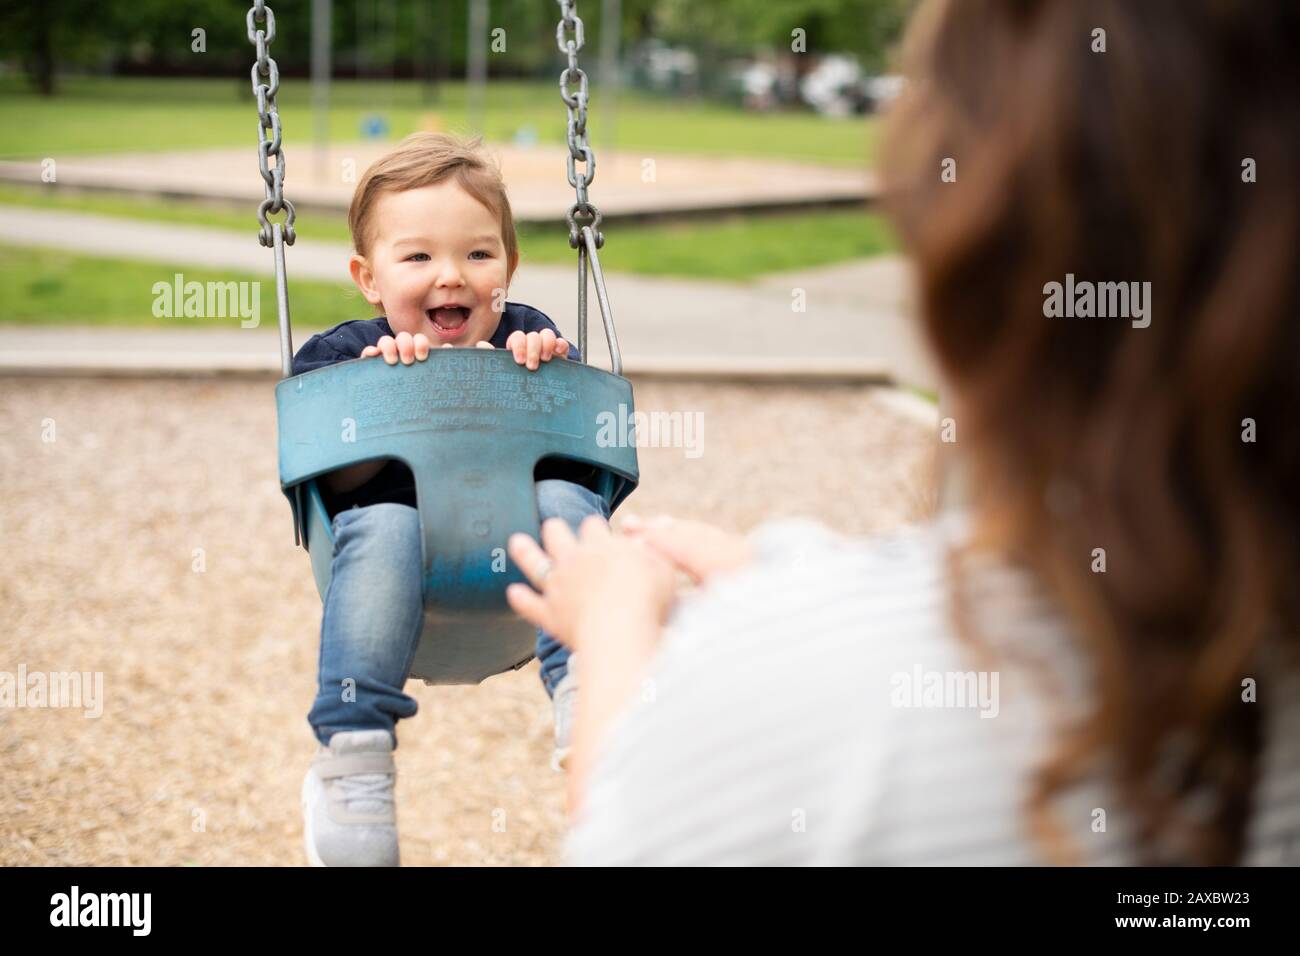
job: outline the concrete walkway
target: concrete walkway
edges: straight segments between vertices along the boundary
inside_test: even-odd
[[[770,274],[747,284],[609,273],[607,281],[625,367],[630,372],[771,377],[783,374],[886,379],[934,389],[935,377],[909,319],[913,301],[909,268],[900,257],[883,257],[794,272]],[[201,367],[234,372],[278,369],[275,317],[263,315],[263,328],[198,330],[8,327],[0,354],[0,372],[104,366],[130,370]],[[244,233],[173,224],[159,224],[79,213],[0,206],[0,242],[157,263],[166,267],[160,278],[197,266],[272,275],[271,253],[258,244],[253,227]],[[538,307],[576,340],[576,267],[523,264],[512,282],[509,299]],[[286,253],[290,277],[348,283],[346,244],[301,239]],[[594,294],[589,297],[590,352],[594,363],[609,363]],[[295,346],[305,339],[308,317],[298,314]],[[339,319],[311,315],[312,327],[328,327]],[[798,290],[802,290],[803,311],[794,311]]]

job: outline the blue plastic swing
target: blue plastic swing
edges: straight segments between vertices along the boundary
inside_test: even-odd
[[[595,438],[604,413],[622,416],[634,407],[631,384],[623,378],[616,334],[597,251],[603,244],[600,212],[587,199],[586,188],[594,176],[594,155],[586,141],[587,82],[575,59],[582,42],[581,22],[567,14],[556,34],[570,66],[561,77],[561,95],[569,109],[569,180],[578,195],[567,216],[570,244],[578,253],[579,350],[586,361],[587,268],[590,264],[610,353],[612,372],[558,358],[531,372],[516,363],[507,350],[432,349],[426,361],[392,368],[380,359],[352,360],[294,376],[284,248],[294,242],[295,207],[282,194],[284,160],[277,104],[278,70],[268,51],[275,34],[274,15],[262,0],[256,0],[246,19],[248,37],[259,53],[251,74],[259,115],[259,164],[266,195],[259,208],[260,242],[274,251],[283,379],[276,386],[280,482],[293,510],[295,539],[308,550],[322,600],[330,581],[333,546],[332,522],[316,480],[327,473],[366,461],[397,458],[414,475],[420,520],[425,623],[410,675],[432,684],[476,683],[532,659],[536,631],[509,611],[504,595],[508,584],[524,579],[505,557],[506,539],[515,532],[540,535],[533,470],[542,458],[567,458],[597,467],[597,490],[613,511],[638,484],[636,447],[602,447]],[[287,212],[284,223],[270,223],[266,213]],[[567,91],[568,79],[581,79],[579,91]],[[575,158],[586,162],[582,175],[575,172]],[[563,39],[566,26],[576,38]],[[579,228],[577,216],[591,221]]]
[[[524,580],[503,552],[509,535],[520,531],[538,538],[539,528],[533,473],[539,460],[556,455],[599,467],[599,491],[613,510],[634,489],[639,475],[635,447],[600,447],[594,440],[601,412],[633,407],[631,384],[620,376],[560,358],[531,372],[516,363],[508,350],[433,349],[425,362],[393,367],[373,358],[349,361],[281,380],[276,387],[281,487],[293,505],[296,533],[310,554],[318,591],[323,599],[329,583],[333,544],[332,525],[316,481],[323,474],[368,460],[396,457],[409,467],[415,479],[421,526],[425,626],[411,673],[429,683],[474,683],[526,663],[532,658],[536,631],[509,611],[503,594],[508,583]]]

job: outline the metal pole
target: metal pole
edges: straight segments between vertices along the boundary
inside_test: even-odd
[[[467,48],[468,53],[467,64],[467,118],[472,132],[481,136],[484,131],[484,97],[487,74],[487,39],[489,11],[489,0],[469,0]]]
[[[590,362],[588,351],[587,288],[588,284],[587,273],[587,247],[584,242],[580,242],[578,249],[578,307],[579,349],[582,361],[585,365]]]
[[[397,12],[394,0],[388,0],[385,8],[387,35],[387,49],[388,57],[387,82],[385,102],[387,118],[391,118],[394,108],[395,72],[398,42],[397,37]]]
[[[584,226],[582,230],[582,241],[588,257],[596,288],[598,304],[610,352],[612,372],[616,375],[622,375],[621,353],[619,347],[612,312],[598,255],[595,234],[590,226]],[[586,284],[585,271],[582,267],[580,258],[580,271],[582,284],[581,303],[582,339],[586,340],[586,310],[585,306]]]
[[[605,147],[612,152],[615,145],[615,128],[618,74],[618,59],[621,36],[621,0],[603,0],[600,45],[598,64],[602,95],[601,108]]]
[[[430,28],[430,16],[433,0],[417,0],[413,9],[412,33],[415,38],[413,57],[413,78],[419,91],[421,105],[428,106],[432,100],[432,69],[437,55],[433,43],[433,32]]]
[[[280,346],[283,376],[288,379],[292,374],[292,361],[293,351],[284,246],[282,228],[282,223],[273,223],[272,229],[278,323],[280,336]]]
[[[331,64],[331,42],[332,0],[312,0],[311,76],[315,163],[315,177],[320,183],[328,182],[329,105],[329,88],[332,69]]]

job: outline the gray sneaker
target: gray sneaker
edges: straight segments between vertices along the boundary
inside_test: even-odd
[[[388,730],[375,730],[336,732],[331,738],[329,747],[320,747],[303,782],[304,842],[312,866],[400,866],[394,795],[396,769],[392,755],[393,740]]]
[[[551,764],[553,769],[558,772],[566,770],[571,750],[572,741],[574,710],[578,686],[576,673],[571,668],[556,686],[552,697],[555,719],[555,742]],[[572,668],[572,655],[569,663]]]

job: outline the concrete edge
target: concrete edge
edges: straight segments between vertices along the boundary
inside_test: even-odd
[[[280,371],[277,357],[236,353],[206,353],[200,356],[187,353],[133,353],[13,351],[0,355],[0,377],[196,378],[234,378],[279,379]],[[822,384],[897,384],[891,369],[884,362],[815,359],[713,358],[666,357],[629,360],[623,370],[626,377],[658,380]]]
[[[759,196],[733,201],[688,198],[668,207],[631,204],[602,211],[602,221],[629,225],[684,220],[710,215],[773,213],[797,213],[809,210],[870,209],[879,203],[878,190],[870,185],[860,189],[833,189],[805,196]],[[236,193],[216,193],[175,186],[144,187],[133,184],[87,180],[62,181],[49,185],[32,178],[31,168],[14,169],[15,163],[0,160],[0,183],[24,186],[42,186],[66,195],[85,194],[111,195],[165,201],[194,202],[243,212],[256,207],[257,198]],[[323,215],[347,214],[348,202],[327,200],[309,195],[294,195],[293,201],[297,211]],[[552,226],[566,222],[563,211],[542,213],[525,208],[515,211],[515,223],[539,226]]]

